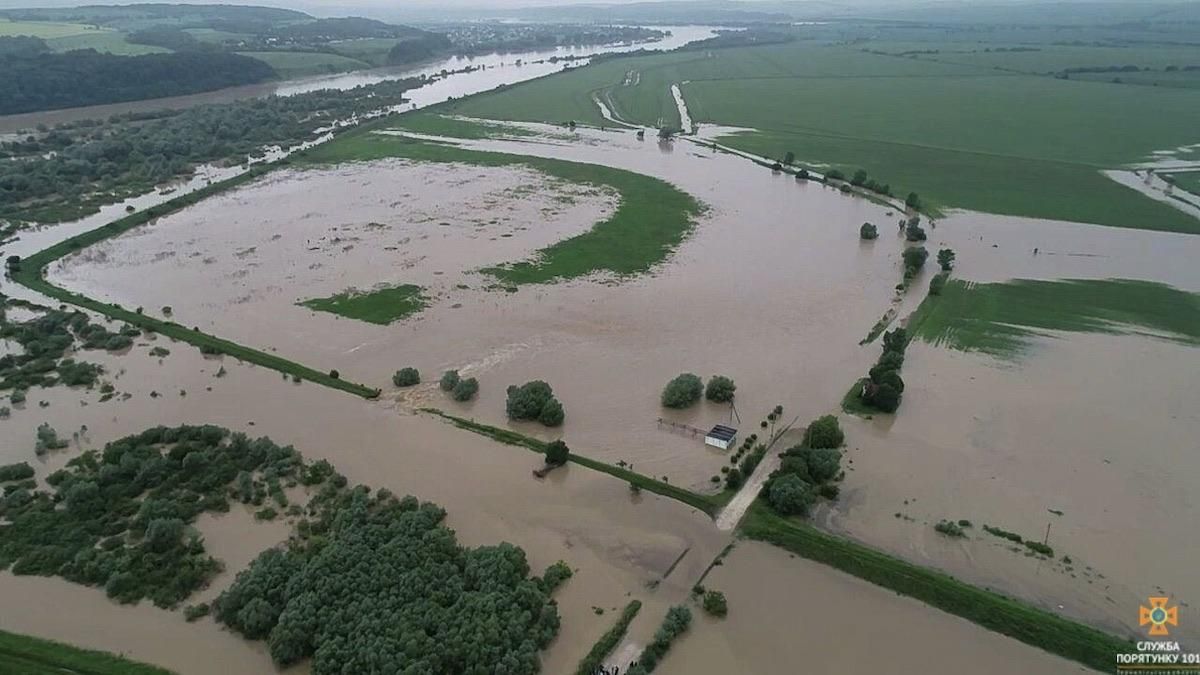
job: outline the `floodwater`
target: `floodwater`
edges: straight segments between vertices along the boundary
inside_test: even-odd
[[[892,301],[903,243],[889,234],[898,213],[686,143],[638,142],[632,133],[582,130],[576,143],[480,141],[474,147],[606,164],[665,178],[709,205],[691,237],[652,274],[618,283],[606,277],[492,292],[478,267],[520,257],[610,212],[612,196],[554,183],[527,170],[379,162],[277,173],[66,259],[49,277],[73,290],[155,313],[167,303],[181,322],[385,389],[374,403],[173,344],[165,360],[147,356],[148,342],[121,356],[92,353],[134,398],[99,404],[97,393],[61,388],[34,391],[0,428],[0,462],[31,459],[35,428],[47,420],[65,437],[87,425],[72,449],[46,457],[42,476],[77,451],[159,423],[210,422],[296,444],[307,456],[329,458],[351,479],[442,503],[463,540],[474,545],[508,539],[526,548],[535,570],[562,558],[580,571],[559,593],[564,631],[546,654],[546,672],[568,672],[632,596],[647,602],[630,635],[643,642],[728,540],[705,515],[652,495],[633,496],[622,482],[571,466],[534,481],[538,456],[460,431],[411,410],[425,405],[504,426],[504,387],[536,378],[550,381],[568,413],[562,430],[515,427],[546,438],[562,434],[574,451],[702,489],[727,461],[725,455],[655,423],[659,415],[699,427],[727,421],[736,411],[704,402],[683,413],[663,414],[657,396],[668,379],[682,371],[729,375],[739,383],[735,422],[748,432],[777,404],[802,422],[834,410],[849,384],[869,367],[880,347],[857,344]],[[1138,600],[1161,589],[1187,603],[1198,591],[1187,574],[1200,551],[1184,540],[1196,515],[1189,491],[1195,478],[1196,378],[1179,365],[1195,362],[1194,350],[1146,338],[1070,335],[1046,345],[1015,366],[914,343],[906,367],[907,397],[896,418],[846,422],[848,476],[836,511],[817,514],[823,524],[892,551],[1112,629],[1133,632]],[[720,626],[703,619],[662,665],[669,672],[777,672],[774,653],[820,672],[880,668],[886,644],[914,665],[930,644],[957,670],[1063,672],[1075,667],[881,589],[766,547],[742,545],[705,583],[730,595],[731,616]],[[985,281],[1019,277],[1136,277],[1200,291],[1194,264],[1200,245],[1193,237],[964,213],[938,220],[927,246],[955,248],[961,277]],[[34,613],[0,612],[0,627],[121,651],[186,672],[204,672],[219,650],[223,672],[264,672],[262,653],[206,623],[178,630],[188,649],[162,649],[177,614],[111,606],[97,590],[0,575],[21,608],[36,605],[42,583],[80,613],[62,622]],[[436,290],[433,304],[414,318],[381,327],[295,307],[296,301],[378,281],[422,283]],[[1073,570],[1027,558],[972,533],[968,541],[947,542],[931,530],[939,518],[967,518],[1036,537],[1050,521],[1050,544],[1073,559]],[[228,533],[258,526],[235,519],[200,524],[216,550],[236,561],[279,538],[274,525],[244,540]],[[450,402],[436,387],[437,375],[450,367],[480,379],[481,396],[469,405]],[[427,383],[403,392],[390,386],[390,374],[406,364],[419,367]],[[923,277],[900,303],[903,317],[923,296]],[[863,221],[880,224],[880,240],[858,241]],[[144,614],[163,618],[155,632],[143,630]],[[676,571],[651,590],[684,550]],[[813,616],[802,632],[796,616]]]
[[[1015,364],[913,342],[904,366],[906,388],[902,410],[894,419],[848,421],[850,468],[835,510],[818,516],[827,526],[981,585],[1005,589],[1047,607],[1127,635],[1138,633],[1138,607],[1151,595],[1167,595],[1180,604],[1184,619],[1171,636],[1200,645],[1200,627],[1187,619],[1200,597],[1200,583],[1192,564],[1200,558],[1200,544],[1193,535],[1200,508],[1193,496],[1200,471],[1196,440],[1200,435],[1200,414],[1193,402],[1200,396],[1198,373],[1196,349],[1146,337],[1070,334],[1042,339]],[[1042,561],[981,530],[986,523],[1053,546],[1057,561]],[[972,521],[966,539],[948,539],[931,528],[941,519]]]
[[[1079,665],[1041,651],[948,614],[931,610],[920,602],[759,542],[742,541],[704,581],[705,588],[720,590],[728,597],[729,613],[724,619],[711,618],[693,603],[693,628],[676,642],[656,672],[671,675],[695,673],[737,673],[747,675],[773,675],[781,673],[834,673],[845,675],[884,673],[944,673],[1056,675],[1091,671]]]
[[[359,86],[412,77],[430,76],[471,67],[475,70],[439,80],[405,95],[419,107],[444,101],[449,97],[459,97],[542,76],[587,63],[582,57],[639,50],[672,50],[692,42],[713,37],[720,28],[708,26],[662,26],[655,29],[672,32],[661,39],[637,44],[618,44],[598,46],[568,46],[525,52],[448,57],[420,64],[374,69],[334,75],[325,75],[234,87],[199,94],[5,116],[0,116],[0,134],[34,128],[39,124],[54,125],[83,119],[104,118],[117,114],[166,109],[178,109],[275,95],[286,96],[326,89],[346,90]],[[576,60],[554,63],[548,61],[553,57],[560,59],[572,57]]]
[[[311,459],[328,458],[352,481],[432,500],[448,508],[448,522],[463,542],[474,546],[508,540],[524,547],[535,572],[560,559],[568,562],[577,574],[557,594],[563,619],[562,633],[544,655],[546,672],[567,672],[607,627],[632,594],[647,603],[646,611],[661,614],[686,591],[726,541],[705,515],[676,502],[647,494],[633,496],[623,482],[570,465],[539,482],[529,472],[542,464],[538,455],[463,432],[431,417],[406,414],[387,401],[369,402],[306,383],[294,384],[273,372],[227,359],[202,357],[195,349],[160,338],[153,343],[167,346],[172,354],[160,360],[149,356],[144,339],[126,355],[88,354],[111,369],[118,392],[133,394],[100,404],[98,392],[63,387],[31,390],[28,403],[13,409],[12,418],[0,423],[0,462],[31,461],[43,476],[83,450],[157,424],[211,423],[293,444]],[[56,580],[22,578],[0,573],[5,610],[0,610],[0,628],[119,652],[184,673],[219,672],[248,675],[273,671],[262,644],[251,644],[223,631],[207,619],[188,626],[180,615],[149,606],[124,607],[108,602],[102,591]],[[236,510],[226,516],[203,516],[197,524],[214,554],[231,568],[197,598],[208,599],[231,581],[238,567],[287,534],[281,523],[262,524]],[[47,421],[65,438],[85,427],[68,449],[37,459],[32,449],[36,426]],[[662,576],[685,550],[687,554],[664,582]]]

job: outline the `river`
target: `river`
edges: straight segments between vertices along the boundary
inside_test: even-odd
[[[478,70],[452,75],[410,92],[411,100],[416,108],[443,101],[450,96],[458,97],[485,91],[500,85],[528,80],[588,62],[584,60],[550,63],[550,58],[581,57],[640,50],[669,50],[715,36],[717,28],[704,26],[665,26],[656,28],[670,33],[661,39],[642,43],[583,46],[562,46],[551,49],[470,56],[452,56],[416,64],[358,71],[333,75],[323,75],[226,88],[197,94],[12,115],[0,116],[0,134],[10,133],[44,124],[49,126],[83,119],[102,118],[121,113],[184,108],[198,105],[224,103],[250,98],[278,95],[287,96],[325,89],[343,90],[384,81],[459,70],[470,66]]]

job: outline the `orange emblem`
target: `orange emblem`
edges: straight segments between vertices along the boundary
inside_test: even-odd
[[[1149,607],[1139,606],[1139,626],[1149,626],[1148,635],[1153,636],[1167,636],[1169,632],[1168,626],[1178,626],[1178,606],[1167,607],[1168,597],[1148,597]]]

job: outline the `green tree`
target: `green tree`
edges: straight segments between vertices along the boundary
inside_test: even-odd
[[[546,464],[552,466],[559,466],[565,464],[569,458],[569,449],[566,443],[561,440],[556,440],[547,444],[544,451]]]
[[[858,169],[853,175],[850,182],[855,186],[861,186],[866,183],[868,176],[867,172],[862,169]]]
[[[834,479],[841,471],[840,462],[843,454],[838,450],[833,448],[815,448],[807,447],[799,450],[797,456],[804,460],[807,467],[808,474],[811,478],[813,483],[818,484],[824,483]]]
[[[793,473],[780,477],[772,482],[768,490],[767,497],[768,504],[777,512],[783,515],[807,515],[809,509],[816,499],[812,486]]]
[[[661,402],[664,407],[678,409],[689,407],[699,400],[704,390],[702,380],[697,375],[690,373],[684,373],[674,378],[667,384],[662,393]]]
[[[907,241],[914,242],[924,241],[928,238],[925,230],[920,225],[920,221],[919,217],[915,216],[908,220],[905,229],[905,236]]]
[[[712,616],[723,617],[727,616],[728,608],[726,598],[722,592],[713,590],[709,590],[704,593],[702,603],[703,609]]]
[[[930,281],[928,292],[933,296],[940,296],[942,293],[948,280],[948,273],[943,272],[933,276]]]
[[[953,250],[948,248],[938,250],[937,261],[943,271],[948,272],[952,270],[955,260],[955,254]]]
[[[420,377],[419,372],[416,368],[410,367],[405,367],[395,372],[392,379],[394,385],[398,387],[406,387],[413,386],[420,383]]]
[[[565,412],[561,403],[555,398],[551,397],[543,406],[538,416],[538,421],[545,426],[550,427],[554,427],[561,426],[565,418]]]
[[[905,204],[908,209],[915,210],[919,209],[921,205],[921,200],[918,194],[914,192],[910,192],[906,199]]]
[[[905,248],[902,255],[905,269],[905,278],[910,278],[916,275],[923,267],[928,257],[928,251],[922,246]]]
[[[795,160],[795,154],[791,151],[786,151],[783,161],[783,164],[788,165],[792,165]]]
[[[812,421],[805,431],[802,444],[810,448],[840,448],[844,443],[844,434],[840,427],[837,417],[829,414]]]
[[[878,236],[878,232],[876,226],[868,222],[860,226],[860,238],[864,240],[875,240]]]
[[[510,385],[507,390],[506,413],[509,418],[515,420],[534,420],[538,418],[547,402],[553,398],[553,390],[545,381],[535,380],[520,386]]]
[[[885,383],[868,387],[869,392],[866,399],[869,404],[883,412],[890,413],[894,412],[898,408],[901,397],[901,392],[892,385]]]
[[[476,378],[470,377],[458,381],[451,392],[451,398],[456,401],[465,402],[474,398],[478,391],[479,385]]]
[[[722,403],[732,401],[734,397],[736,386],[733,380],[725,376],[717,375],[710,378],[705,389],[705,397],[712,402]]]
[[[460,381],[460,376],[457,370],[448,370],[444,372],[439,381],[439,385],[442,390],[448,392],[453,391]]]

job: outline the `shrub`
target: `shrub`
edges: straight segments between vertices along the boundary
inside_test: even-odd
[[[736,386],[732,379],[721,375],[715,375],[708,382],[705,389],[705,396],[708,401],[722,403],[732,401],[734,397]]]
[[[392,380],[393,384],[398,387],[406,387],[413,386],[420,383],[420,377],[419,372],[416,368],[408,367],[404,367],[394,373]]]
[[[661,402],[664,407],[678,409],[689,407],[699,400],[704,390],[702,380],[697,376],[691,373],[684,373],[674,378],[667,384],[662,393]]]
[[[703,608],[709,615],[720,617],[726,617],[728,609],[726,598],[722,592],[713,590],[704,592],[702,603]]]
[[[187,622],[193,622],[209,614],[210,610],[210,606],[206,603],[202,603],[194,605],[188,605],[184,610],[184,617]]]
[[[875,240],[878,236],[878,232],[876,226],[868,222],[860,226],[860,238],[864,240]]]
[[[957,538],[964,537],[965,533],[962,527],[956,523],[951,521],[943,520],[934,525],[934,530],[947,536]]]
[[[795,474],[786,474],[772,481],[767,493],[768,504],[777,512],[783,515],[806,515],[809,509],[815,500],[812,486]]]
[[[837,448],[842,446],[844,442],[844,434],[835,415],[825,415],[810,423],[804,434],[803,443],[810,448]]]
[[[329,376],[333,379],[339,379],[340,375],[339,371],[335,369],[333,369],[329,371]],[[222,366],[222,370],[223,372],[223,368]],[[202,350],[203,352],[203,347]]]
[[[477,379],[473,377],[459,380],[455,385],[450,393],[453,400],[461,402],[465,402],[474,398],[478,391],[479,387]]]
[[[26,393],[24,389],[14,389],[10,396],[10,402],[14,404],[20,404],[26,402]]]
[[[556,440],[545,445],[545,463],[552,466],[559,466],[565,464],[569,458],[569,449],[566,443],[561,440]]]
[[[572,570],[564,561],[560,560],[548,567],[541,578],[541,585],[544,592],[551,593],[567,580],[573,576]]]
[[[450,392],[454,390],[461,380],[457,370],[446,370],[440,378],[439,385],[443,391]]]
[[[1054,553],[1053,548],[1043,543],[1034,541],[1027,540],[1023,542],[1026,547],[1035,552],[1048,557],[1053,557]]]
[[[726,473],[725,482],[726,488],[731,489],[737,489],[743,484],[743,476],[739,468],[733,467]]]

